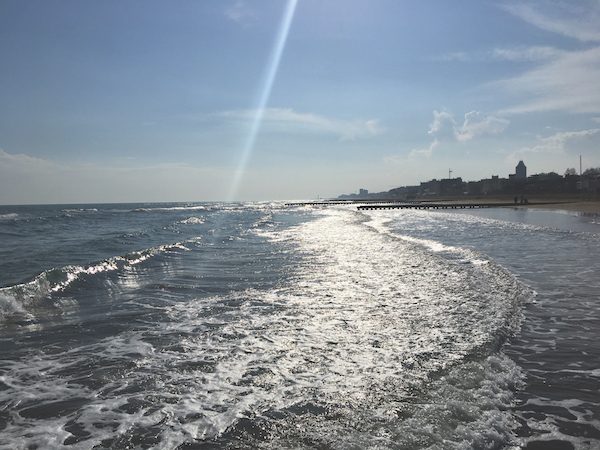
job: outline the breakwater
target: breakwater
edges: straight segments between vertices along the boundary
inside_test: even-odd
[[[286,206],[308,206],[321,207],[337,205],[357,205],[358,210],[404,209],[473,209],[503,207],[526,207],[539,205],[562,204],[566,202],[527,202],[523,203],[505,202],[464,202],[442,201],[435,202],[427,201],[401,201],[379,200],[341,200],[343,201],[335,200],[331,201],[323,200],[318,201],[294,202],[286,203]]]

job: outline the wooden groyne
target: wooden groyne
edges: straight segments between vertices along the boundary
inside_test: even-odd
[[[324,207],[334,205],[357,205],[357,210],[373,210],[396,209],[432,209],[436,210],[441,209],[475,209],[486,208],[509,207],[526,207],[538,205],[562,204],[570,202],[528,202],[524,203],[504,202],[476,202],[464,203],[421,201],[395,201],[389,200],[363,200],[317,201],[313,201],[286,203],[286,206],[303,206]]]
[[[434,203],[424,202],[422,203],[398,204],[363,205],[358,206],[358,210],[394,209],[474,209],[483,208],[517,206],[526,206],[532,204],[498,203]]]
[[[285,206],[326,206],[337,205],[374,204],[382,204],[386,203],[390,204],[405,203],[411,203],[413,202],[388,200],[377,199],[372,200],[324,200],[314,201],[294,202],[286,203]]]

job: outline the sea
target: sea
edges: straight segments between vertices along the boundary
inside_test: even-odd
[[[511,449],[600,449],[600,216],[519,207],[472,210],[357,210],[356,205],[296,206],[280,202],[242,203],[167,203],[18,206],[0,206],[0,449]]]

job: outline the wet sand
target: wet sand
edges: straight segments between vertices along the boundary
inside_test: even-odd
[[[540,203],[532,205],[524,205],[532,208],[555,209],[563,210],[572,211],[589,214],[593,214],[600,215],[600,201],[584,201],[586,202],[578,201],[580,202],[558,203],[547,203],[549,204]]]
[[[587,214],[600,215],[600,200],[590,200],[582,201],[581,196],[541,196],[532,196],[527,198],[527,203],[521,203],[519,202],[513,205],[519,207],[574,211]],[[514,197],[504,196],[494,196],[470,197],[437,198],[429,198],[425,201],[444,203],[497,203],[501,204],[514,203]]]

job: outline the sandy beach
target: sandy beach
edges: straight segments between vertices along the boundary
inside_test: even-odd
[[[518,207],[550,209],[571,211],[595,215],[600,215],[600,199],[582,201],[581,196],[575,196],[571,195],[565,196],[555,195],[551,196],[539,195],[537,196],[531,196],[527,198],[527,203],[517,203],[513,205]],[[505,204],[510,203],[512,207],[515,198],[511,196],[472,197],[466,196],[465,197],[439,198],[429,198],[425,201],[444,203],[494,203]]]

